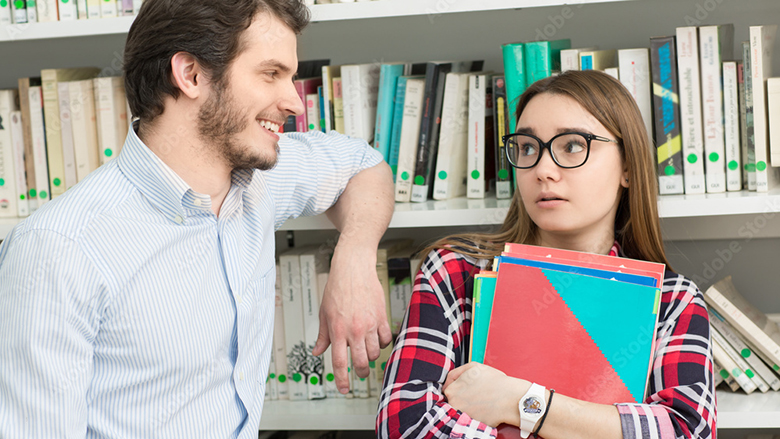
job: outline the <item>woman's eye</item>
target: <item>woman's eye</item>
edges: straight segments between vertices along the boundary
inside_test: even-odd
[[[537,149],[536,145],[534,145],[530,143],[528,143],[520,145],[520,150],[522,155],[524,156],[528,156],[536,154],[536,149]]]
[[[583,144],[576,142],[569,142],[566,147],[565,152],[574,154],[577,153],[583,152],[586,148]]]

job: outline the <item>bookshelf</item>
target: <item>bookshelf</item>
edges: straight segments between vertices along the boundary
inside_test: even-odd
[[[650,36],[673,34],[676,27],[694,24],[735,23],[735,44],[747,39],[747,27],[752,24],[780,23],[780,3],[775,0],[574,0],[382,0],[378,1],[312,6],[313,22],[299,39],[299,59],[330,58],[334,64],[404,60],[417,61],[437,59],[484,59],[486,69],[502,71],[499,46],[505,42],[535,40],[541,31],[548,38],[570,38],[575,46],[597,45],[603,48],[647,47]],[[702,264],[712,264],[718,252],[737,241],[742,249],[719,275],[734,274],[735,282],[755,304],[769,312],[780,312],[780,305],[774,293],[780,280],[780,271],[775,266],[780,254],[780,188],[767,194],[737,193],[661,197],[659,212],[673,265],[683,274],[702,274]],[[124,38],[133,21],[133,16],[108,19],[0,27],[0,88],[13,88],[18,77],[34,75],[43,68],[94,65],[108,69],[109,74],[120,74]],[[483,200],[458,199],[441,202],[430,201],[421,205],[397,204],[390,232],[419,234],[429,239],[446,229],[472,229],[500,224],[507,209],[505,202],[490,198]],[[377,399],[310,401],[267,401],[261,427],[265,429],[308,429],[373,430]],[[748,395],[719,391],[719,428],[732,430],[780,429],[780,392]],[[316,236],[333,232],[330,223],[323,216],[288,221],[281,230]],[[0,237],[4,237],[20,220],[0,218]],[[774,56],[774,71],[780,76],[780,56]],[[752,225],[757,233],[743,234],[745,225]]]

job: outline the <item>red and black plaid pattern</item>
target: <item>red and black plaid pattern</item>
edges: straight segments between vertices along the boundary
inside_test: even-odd
[[[376,431],[379,438],[493,438],[497,430],[456,410],[447,403],[441,390],[449,371],[466,363],[470,336],[473,283],[473,276],[488,264],[488,260],[476,260],[448,250],[436,250],[429,254],[416,276],[412,299],[394,349],[386,368],[384,385],[379,404]],[[618,404],[625,439],[652,438],[711,438],[715,430],[716,410],[708,317],[702,294],[691,281],[680,275],[667,270],[664,280],[656,336],[656,349],[648,396],[644,404]],[[615,243],[609,255],[617,256],[621,250]]]

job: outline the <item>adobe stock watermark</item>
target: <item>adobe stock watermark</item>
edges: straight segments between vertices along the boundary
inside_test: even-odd
[[[702,25],[704,21],[708,19],[710,14],[716,10],[719,5],[723,4],[725,0],[705,0],[695,5],[695,12],[691,15],[686,15],[684,18],[686,25],[691,26],[697,26]]]
[[[575,17],[575,12],[571,6],[564,6],[561,10],[559,14],[548,15],[546,20],[550,21],[541,27],[536,27],[535,40],[538,41],[543,41],[552,39],[560,30],[562,30],[567,22]],[[578,9],[584,6],[580,4],[574,7]]]

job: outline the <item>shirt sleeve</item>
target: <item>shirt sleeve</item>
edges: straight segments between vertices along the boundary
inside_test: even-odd
[[[351,178],[361,171],[379,164],[383,159],[381,154],[361,139],[357,139],[332,131],[326,134],[318,131],[312,131],[305,133],[295,132],[284,134],[279,141],[279,150],[277,166],[266,173],[266,180],[275,201],[275,228],[278,229],[286,220],[300,216],[312,216],[324,212],[336,202]]]
[[[376,424],[376,432],[379,438],[494,438],[497,430],[472,418],[448,405],[442,392],[442,387],[449,371],[465,363],[470,334],[473,275],[479,271],[478,267],[467,262],[461,255],[445,250],[436,250],[428,256],[416,276],[410,304],[394,349],[386,367],[384,384],[380,399]]]
[[[657,329],[655,356],[650,378],[648,394],[644,404],[617,404],[621,420],[624,439],[635,439],[653,437],[662,439],[673,438],[685,438],[706,439],[712,438],[716,427],[716,400],[708,315],[702,293],[691,281],[681,276],[667,273],[663,287],[660,320]]]
[[[99,322],[97,301],[94,294],[97,276],[89,260],[73,241],[53,232],[34,230],[23,233],[11,233],[0,249],[0,353],[0,422],[0,437],[39,437],[84,438],[87,431],[87,391],[92,374],[92,345]]]

